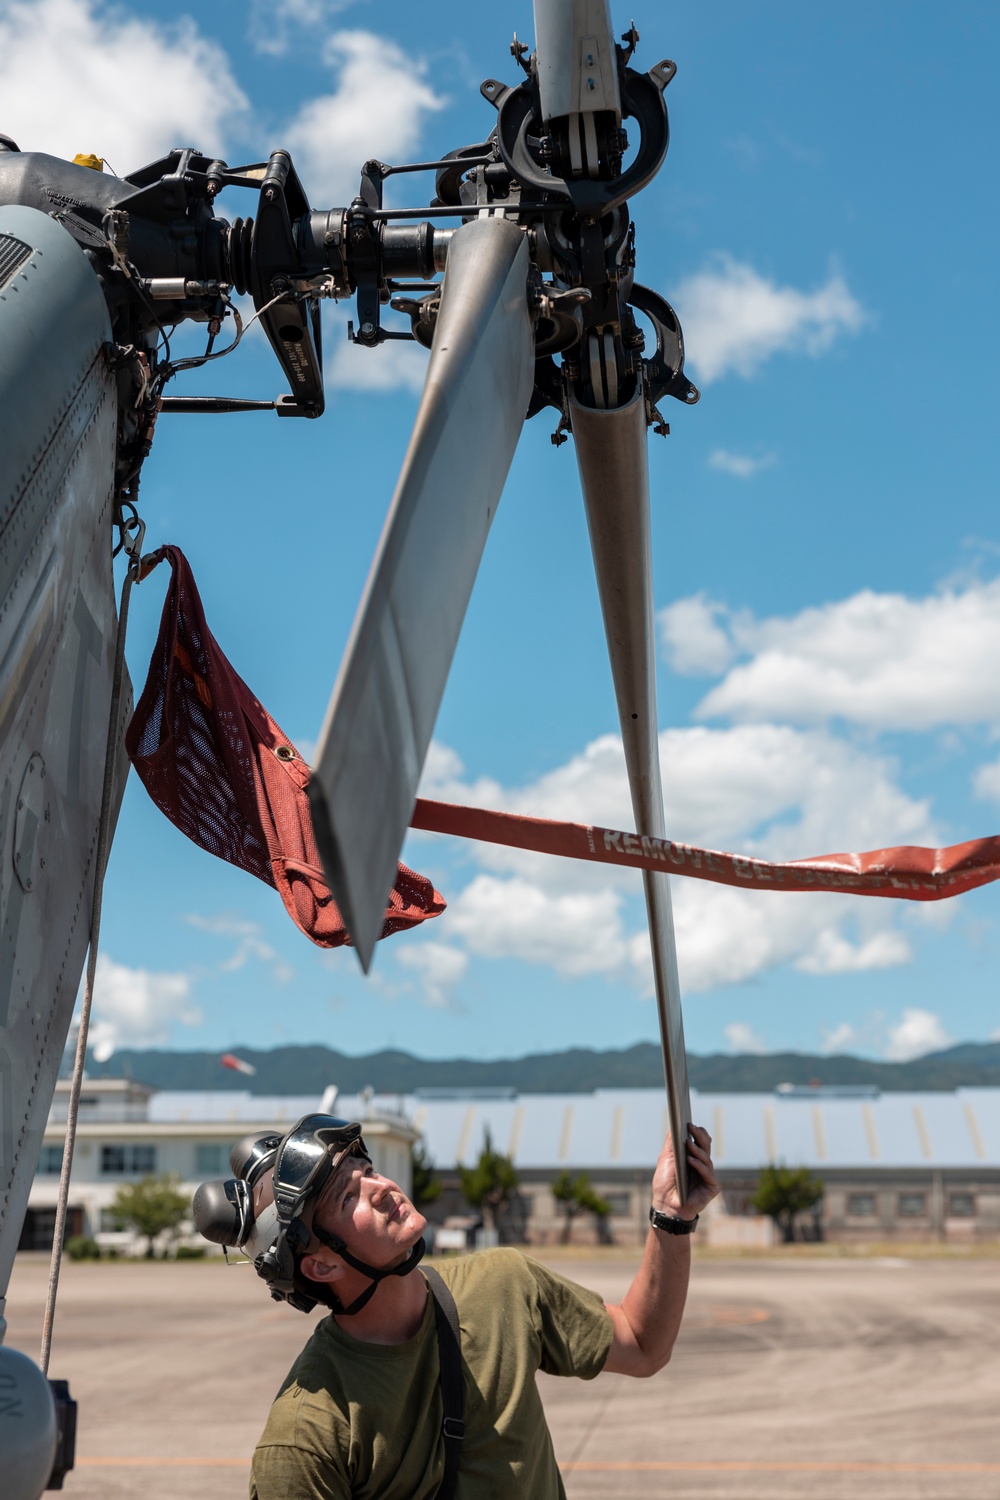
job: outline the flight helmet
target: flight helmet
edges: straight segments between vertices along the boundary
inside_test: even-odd
[[[275,1298],[307,1313],[320,1301],[341,1315],[352,1315],[365,1306],[386,1276],[404,1276],[416,1269],[426,1245],[422,1237],[401,1264],[388,1268],[375,1268],[352,1255],[343,1241],[313,1221],[316,1201],[332,1175],[349,1156],[371,1163],[359,1124],[323,1114],[304,1115],[284,1136],[274,1132],[244,1137],[233,1147],[230,1158],[232,1178],[204,1183],[196,1191],[192,1207],[196,1228],[205,1239],[244,1252]],[[319,1247],[325,1245],[372,1283],[346,1308],[332,1290],[302,1275],[301,1258]]]

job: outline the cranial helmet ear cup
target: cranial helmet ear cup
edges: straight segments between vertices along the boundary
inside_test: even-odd
[[[230,1179],[225,1181],[215,1180],[204,1183],[197,1189],[192,1204],[193,1219],[198,1232],[211,1242],[231,1247],[239,1245],[249,1226],[249,1192],[245,1183],[239,1180]]]

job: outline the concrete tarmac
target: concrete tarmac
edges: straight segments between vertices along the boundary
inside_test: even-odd
[[[996,1500],[1000,1493],[1000,1260],[806,1260],[775,1257],[696,1263],[682,1336],[669,1368],[648,1382],[606,1375],[590,1383],[539,1377],[569,1500],[694,1497],[705,1500]],[[243,1500],[251,1454],[274,1392],[313,1321],[271,1301],[250,1268],[213,1262],[65,1264],[57,1312],[51,1374],[68,1379],[80,1407],[77,1469],[65,1481],[67,1500]],[[8,1298],[9,1343],[37,1358],[47,1272],[44,1259],[20,1256]],[[576,1259],[565,1253],[551,1259],[556,1269],[615,1301],[623,1294],[638,1262],[624,1254]]]

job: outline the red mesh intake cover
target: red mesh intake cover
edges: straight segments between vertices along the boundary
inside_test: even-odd
[[[196,844],[277,888],[295,924],[318,946],[335,947],[351,941],[326,882],[312,828],[306,788],[310,773],[308,766],[228,661],[209,630],[190,567],[179,547],[164,546],[144,560],[142,577],[165,558],[173,572],[146,684],[126,733],[126,749],[141,781],[160,810]],[[440,914],[446,904],[428,879],[399,864],[381,938]]]

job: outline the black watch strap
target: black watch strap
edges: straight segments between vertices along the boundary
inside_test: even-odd
[[[649,1221],[653,1228],[674,1235],[689,1235],[694,1232],[698,1222],[699,1215],[690,1220],[664,1213],[651,1206],[649,1212]]]

